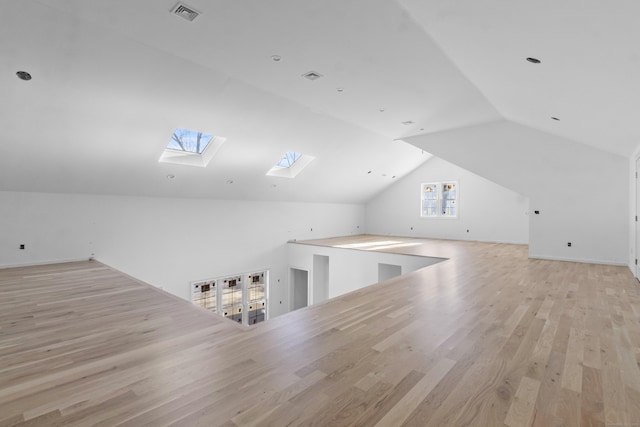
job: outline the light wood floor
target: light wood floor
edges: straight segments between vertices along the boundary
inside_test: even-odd
[[[526,246],[445,241],[422,241],[420,245],[385,250],[451,258],[432,267],[273,319],[248,331],[96,262],[87,262],[0,270],[0,426],[116,425],[131,426],[286,426],[290,425],[433,426],[640,426],[640,287],[627,268],[527,259]],[[330,245],[375,240],[375,235],[311,242]]]

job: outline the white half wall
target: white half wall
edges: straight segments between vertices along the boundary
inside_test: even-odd
[[[86,259],[94,254],[96,259],[121,271],[185,299],[189,299],[189,281],[265,269],[270,269],[270,313],[272,317],[287,311],[287,284],[288,280],[287,241],[291,239],[308,239],[357,234],[364,228],[364,206],[355,204],[332,204],[236,201],[167,198],[0,192],[0,267],[5,267]],[[19,244],[25,244],[25,250],[19,250]]]
[[[378,277],[379,263],[394,265],[400,266],[402,275],[441,262],[442,258],[405,255],[362,250],[337,248],[295,243],[288,243],[288,249],[289,267],[309,271],[309,285],[310,305],[322,301],[314,301],[313,296],[319,294],[318,290],[314,288],[314,255],[328,256],[329,283],[328,297],[332,298],[379,282]]]
[[[438,133],[411,137],[404,140],[424,150],[528,197],[530,206],[529,255],[534,258],[540,258],[621,265],[628,265],[629,237],[628,233],[629,191],[629,160],[623,157],[505,120]]]
[[[365,215],[367,233],[404,236],[524,244],[528,243],[529,239],[528,199],[523,196],[442,159],[433,157],[408,175],[369,201],[366,206]],[[458,218],[420,218],[421,183],[443,181],[458,181]]]

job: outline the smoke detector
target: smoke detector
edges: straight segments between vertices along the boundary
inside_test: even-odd
[[[301,76],[313,81],[323,76],[322,75],[314,71],[310,71],[306,73]]]
[[[191,22],[201,14],[194,9],[182,3],[178,3],[172,10],[171,12],[176,15],[181,17]]]

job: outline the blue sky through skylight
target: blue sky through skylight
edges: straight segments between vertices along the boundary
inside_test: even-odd
[[[202,154],[209,143],[213,139],[213,135],[181,128],[177,128],[174,132],[167,146],[167,149],[182,151],[197,154]]]
[[[301,156],[301,153],[293,152],[286,152],[276,165],[277,166],[284,168],[288,168],[292,166]]]

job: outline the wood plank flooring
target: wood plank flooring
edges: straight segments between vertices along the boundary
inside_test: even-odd
[[[365,236],[300,243],[330,245],[398,240],[399,246],[388,245],[383,251],[449,258],[439,264],[268,321],[247,330],[94,261],[0,270],[0,426],[387,426],[640,426],[640,287],[626,267],[620,267],[527,259],[526,246]]]

